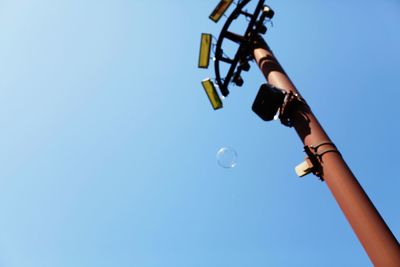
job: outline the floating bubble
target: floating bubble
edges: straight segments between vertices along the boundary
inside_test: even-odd
[[[224,147],[220,149],[219,149],[216,155],[217,162],[221,167],[226,168],[232,168],[236,166],[238,157],[238,155],[234,148],[228,147]]]

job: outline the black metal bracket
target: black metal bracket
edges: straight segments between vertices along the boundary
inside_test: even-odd
[[[308,107],[308,106],[305,100],[299,95],[292,92],[288,92],[290,93],[287,93],[283,103],[280,109],[279,116],[279,118],[282,124],[288,127],[293,127],[293,122],[291,118],[291,116],[293,112],[301,110],[301,107]]]
[[[305,146],[304,150],[307,155],[306,161],[296,167],[296,171],[299,176],[304,176],[310,173],[312,173],[320,178],[321,181],[324,181],[323,176],[323,170],[322,166],[323,160],[323,156],[328,153],[337,153],[341,155],[334,143],[327,141],[323,141],[317,145]],[[326,150],[319,151],[321,147],[325,146],[330,146]]]

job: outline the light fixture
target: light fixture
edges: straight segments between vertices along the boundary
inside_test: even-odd
[[[232,79],[232,81],[235,85],[239,87],[243,86],[244,82],[244,81],[240,74],[240,70],[239,72],[236,72]]]
[[[260,23],[262,24],[259,24],[257,29],[260,34],[265,34],[267,32],[267,28],[264,24]]]
[[[202,33],[201,38],[200,50],[198,66],[200,68],[208,68],[210,59],[211,46],[212,42],[212,34]]]
[[[212,79],[208,78],[204,80],[203,79],[202,84],[204,89],[210,101],[212,106],[214,109],[215,110],[222,108],[223,106],[222,102],[217,92],[214,83],[210,80]]]
[[[250,70],[250,66],[249,62],[245,59],[243,60],[241,60],[240,63],[240,68],[244,71],[246,72]]]
[[[263,84],[260,88],[258,93],[252,106],[252,110],[261,118],[265,121],[273,120],[275,116],[278,112],[284,101],[286,94],[283,90],[277,88],[269,84]]]
[[[265,5],[264,6],[262,10],[263,16],[265,16],[267,18],[272,19],[274,15],[274,12],[269,6]]]
[[[218,22],[219,20],[224,14],[231,4],[232,4],[233,0],[221,0],[214,10],[213,11],[209,17],[209,18],[215,22]]]

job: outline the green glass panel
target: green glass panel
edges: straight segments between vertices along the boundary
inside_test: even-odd
[[[212,35],[210,34],[202,33],[201,40],[200,51],[198,67],[201,68],[208,68],[210,59],[211,44],[212,40]]]
[[[216,7],[209,17],[209,18],[215,22],[218,22],[219,20],[224,14],[231,4],[232,4],[233,0],[221,0],[219,4]]]
[[[203,79],[202,84],[204,89],[215,111],[216,110],[222,108],[223,106],[222,102],[217,92],[213,82],[211,81],[212,80],[208,78],[204,80]]]

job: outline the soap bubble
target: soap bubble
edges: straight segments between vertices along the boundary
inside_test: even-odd
[[[232,168],[236,166],[238,157],[238,155],[234,148],[228,147],[224,147],[220,149],[219,149],[216,155],[217,162],[221,167],[226,168]]]

